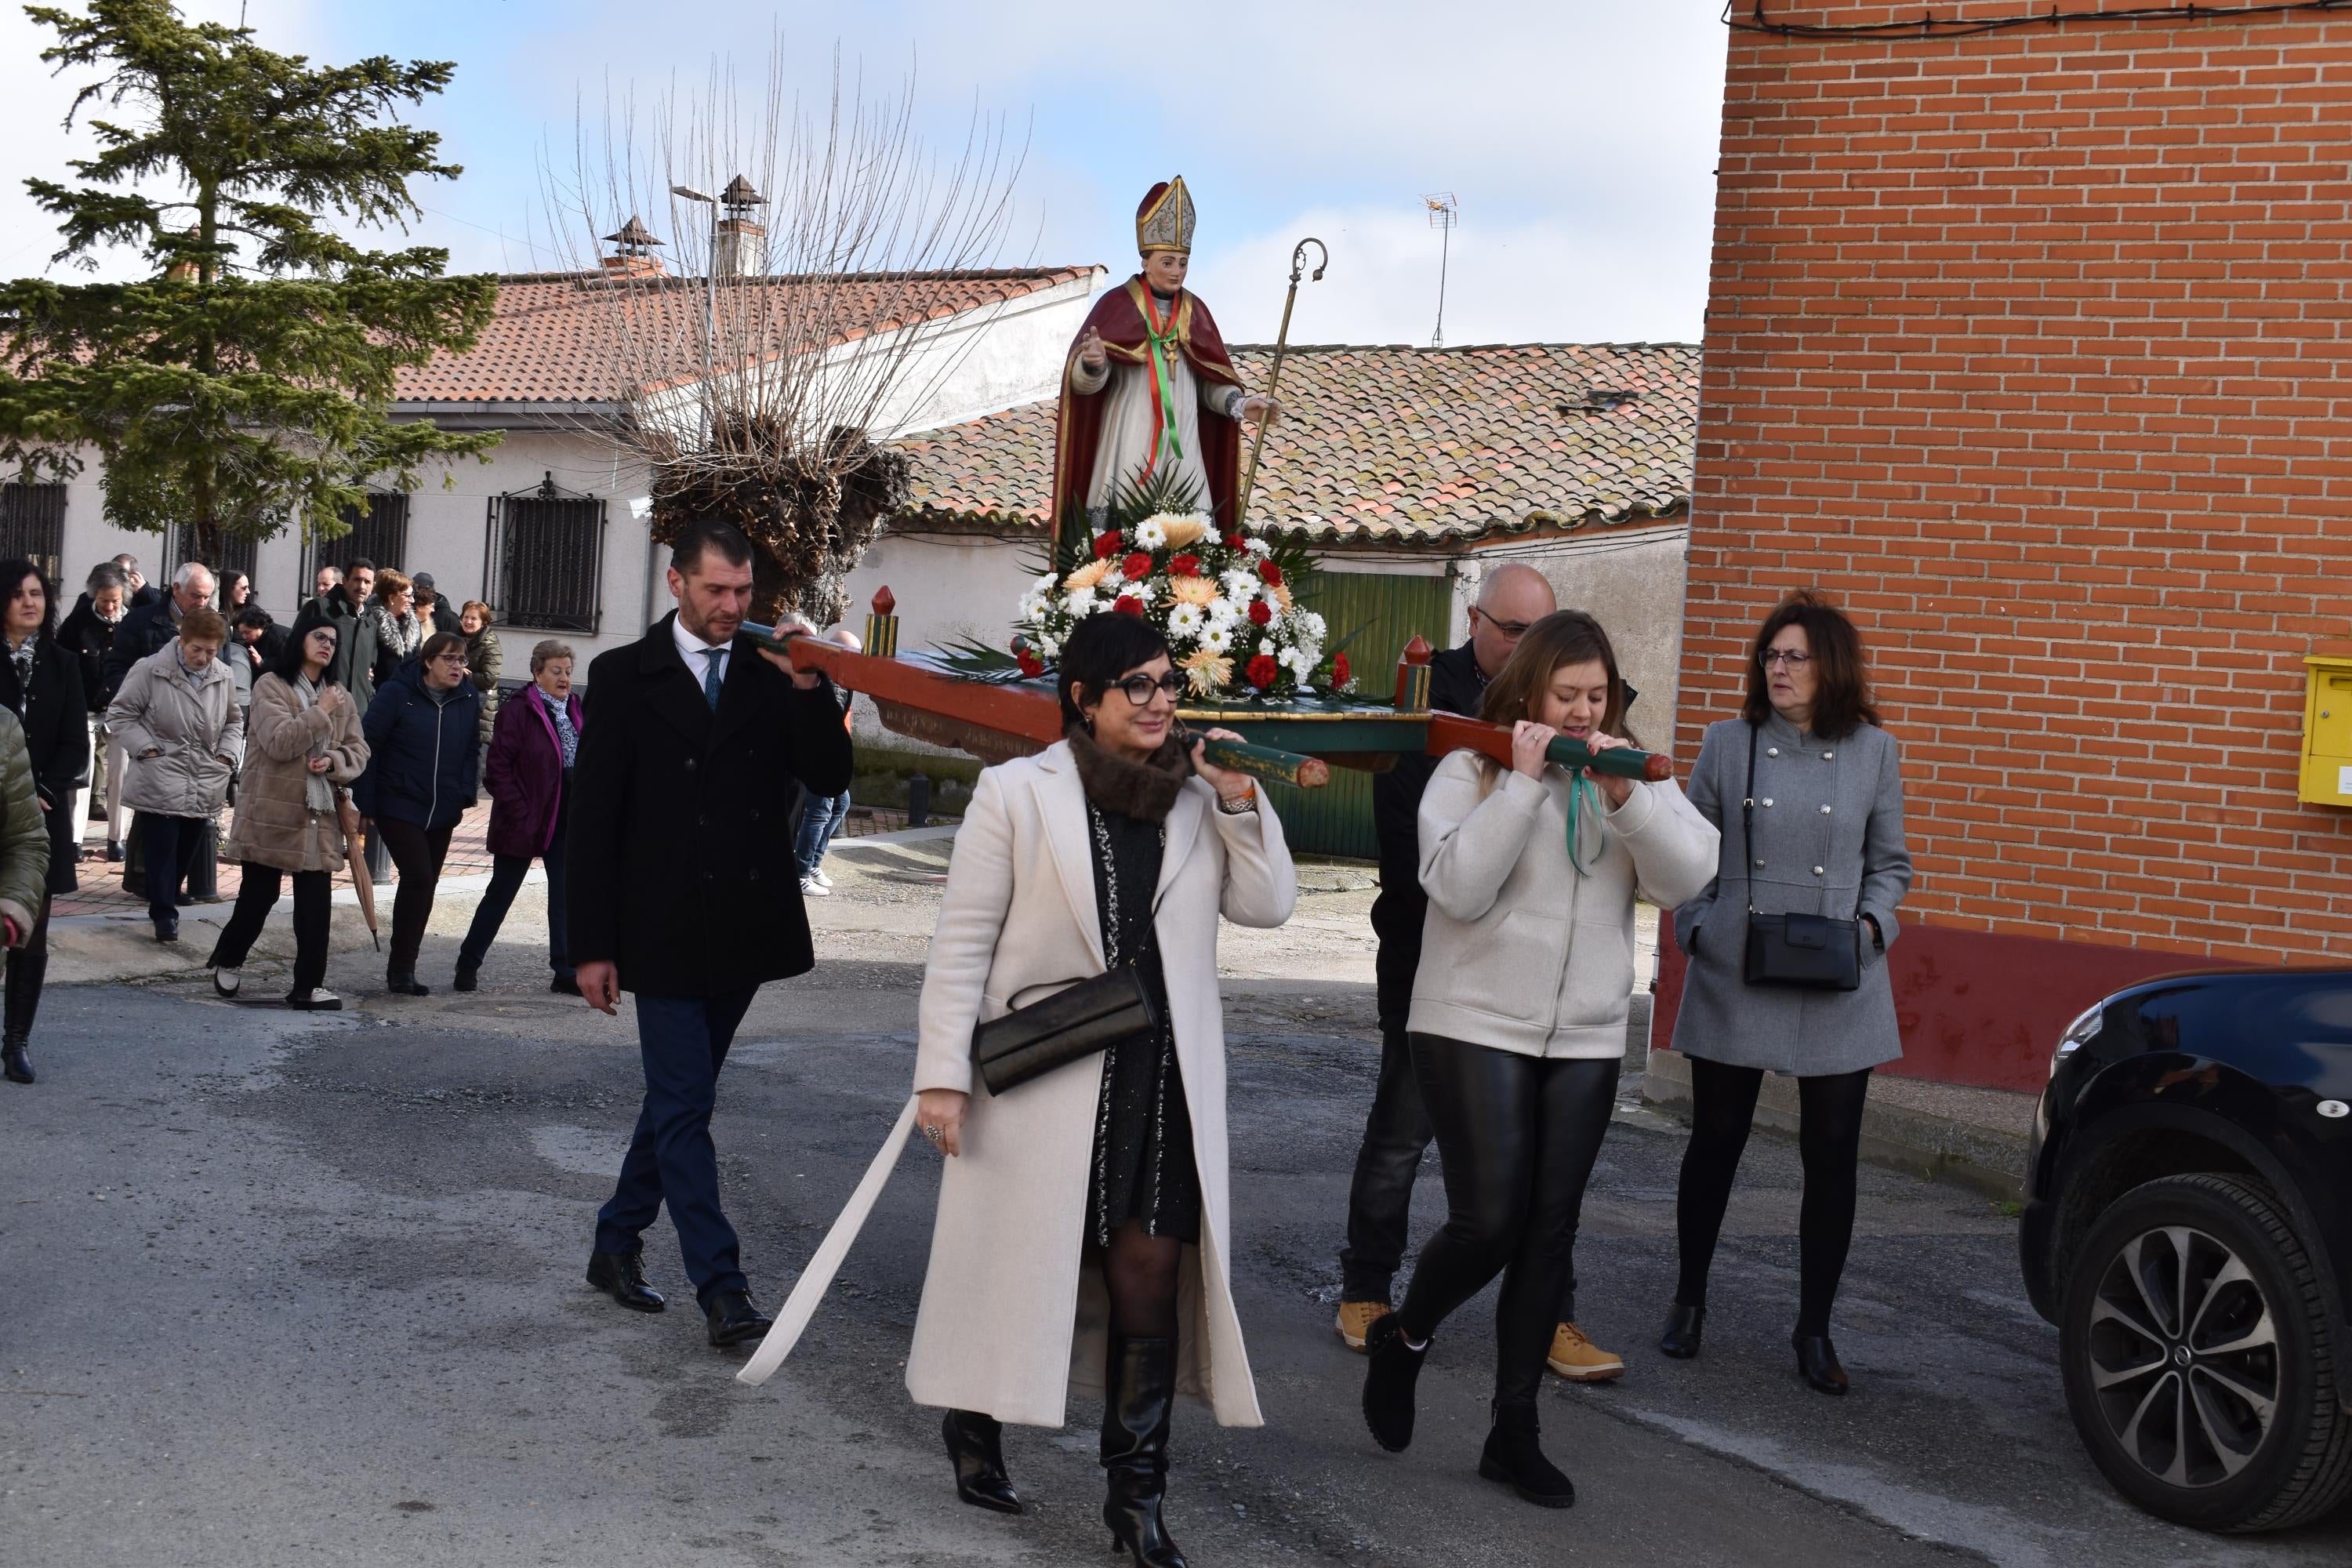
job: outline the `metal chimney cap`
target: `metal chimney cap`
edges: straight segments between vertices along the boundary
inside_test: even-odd
[[[635,247],[660,247],[666,245],[645,227],[638,215],[633,215],[617,233],[603,237],[605,241],[617,244],[625,248]]]
[[[740,174],[733,177],[721,194],[721,204],[730,207],[746,207],[757,205],[767,205],[767,198],[761,196],[744,176]]]

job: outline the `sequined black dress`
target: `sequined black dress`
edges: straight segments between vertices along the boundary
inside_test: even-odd
[[[1166,984],[1157,945],[1146,946],[1165,846],[1164,826],[1089,804],[1087,807],[1095,886],[1107,960],[1113,967],[1143,951],[1142,972],[1161,1025],[1154,1034],[1118,1042],[1107,1050],[1095,1132],[1087,1210],[1089,1239],[1108,1247],[1111,1234],[1132,1218],[1149,1234],[1198,1241],[1202,1200],[1193,1160],[1192,1131],[1171,1025]]]

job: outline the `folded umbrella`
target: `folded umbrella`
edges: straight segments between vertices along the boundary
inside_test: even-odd
[[[346,859],[363,919],[378,951],[382,946],[373,881],[367,867],[359,813],[347,794],[339,789],[336,794],[338,819],[346,845]]]

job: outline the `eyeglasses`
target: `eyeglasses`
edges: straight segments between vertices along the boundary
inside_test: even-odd
[[[1172,670],[1157,679],[1138,673],[1114,683],[1115,689],[1123,692],[1131,705],[1139,709],[1149,704],[1156,693],[1165,693],[1172,700],[1180,697],[1186,686],[1186,678]]]
[[[434,662],[462,664],[466,662],[466,655],[457,651],[449,651],[434,657]]]
[[[1516,640],[1523,637],[1531,628],[1533,622],[1511,622],[1496,619],[1475,605],[1470,608],[1470,614],[1476,616],[1507,639]]]
[[[1767,669],[1779,666],[1785,666],[1791,673],[1801,671],[1813,661],[1813,656],[1809,653],[1778,648],[1769,648],[1758,655],[1758,663]]]

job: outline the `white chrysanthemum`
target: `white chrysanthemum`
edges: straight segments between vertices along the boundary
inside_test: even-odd
[[[1156,552],[1166,547],[1168,542],[1167,517],[1163,514],[1156,514],[1143,520],[1136,525],[1133,533],[1133,542],[1138,550]]]
[[[1061,578],[1061,574],[1054,570],[1048,570],[1038,578],[1036,584],[1037,589],[1042,592],[1049,592],[1059,584]]]
[[[1243,613],[1241,607],[1229,598],[1221,596],[1212,600],[1206,607],[1207,619],[1212,626],[1229,626],[1240,619]]]
[[[1305,637],[1319,644],[1327,638],[1328,627],[1325,618],[1318,613],[1308,610],[1298,612]]]
[[[1257,655],[1271,657],[1277,656],[1280,650],[1273,640],[1263,637],[1258,644],[1255,651]]]
[[[1245,540],[1244,547],[1248,552],[1260,558],[1264,558],[1269,555],[1271,552],[1270,547],[1264,540],[1253,537]]]
[[[1226,589],[1228,596],[1242,606],[1246,606],[1261,589],[1260,582],[1254,572],[1237,568],[1222,573],[1220,579]]]
[[[1201,637],[1201,647],[1221,656],[1230,651],[1233,642],[1233,634],[1229,624],[1221,625],[1212,622]]]
[[[1041,633],[1033,639],[1033,647],[1040,658],[1049,660],[1054,658],[1058,655],[1060,644],[1051,637]]]
[[[1121,595],[1133,597],[1148,607],[1158,595],[1158,586],[1153,580],[1139,579],[1134,582],[1123,584],[1119,590]]]
[[[1199,607],[1187,604],[1178,603],[1170,612],[1166,630],[1171,639],[1190,639],[1198,635],[1203,628],[1205,618]]]
[[[1092,613],[1096,605],[1097,590],[1091,587],[1073,590],[1065,601],[1065,607],[1073,616],[1083,616]]]
[[[1116,598],[1108,595],[1098,596],[1087,611],[1090,615],[1099,615],[1111,612],[1116,608]]]

